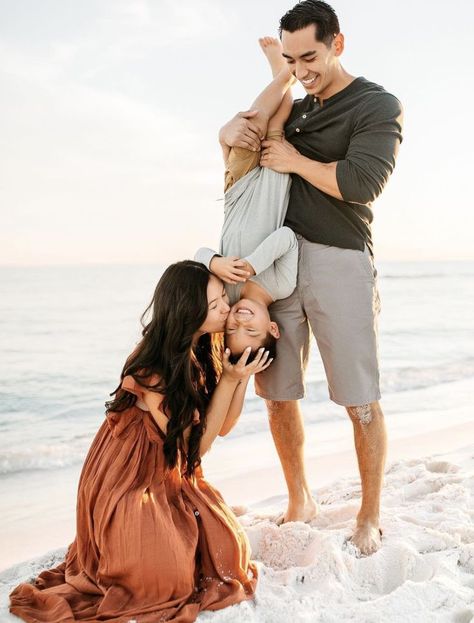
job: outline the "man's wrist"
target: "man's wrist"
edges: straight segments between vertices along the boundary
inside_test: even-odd
[[[290,163],[290,168],[289,173],[297,174],[301,177],[304,177],[303,173],[306,169],[306,166],[309,159],[298,152],[294,154],[294,157]],[[311,161],[314,162],[316,161]]]

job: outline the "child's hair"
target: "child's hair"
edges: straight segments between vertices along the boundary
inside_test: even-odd
[[[270,351],[267,360],[276,358],[277,348],[277,339],[268,331],[264,340],[259,348],[263,347],[266,351]],[[237,353],[231,353],[229,360],[233,365],[238,362],[244,351]],[[251,352],[247,360],[247,364],[252,362],[256,357],[258,353],[259,349],[253,349]]]

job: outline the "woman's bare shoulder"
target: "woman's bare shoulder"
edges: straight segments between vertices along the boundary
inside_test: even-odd
[[[143,400],[147,406],[152,416],[159,427],[166,435],[168,420],[162,409],[162,403],[164,398],[164,394],[144,387],[143,396]],[[153,374],[146,378],[145,384],[152,387],[157,385],[162,378],[157,374]]]

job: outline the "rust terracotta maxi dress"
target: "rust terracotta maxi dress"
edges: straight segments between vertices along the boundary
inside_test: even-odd
[[[33,584],[21,584],[11,594],[11,612],[28,622],[71,623],[75,621],[125,623],[134,619],[139,623],[156,623],[160,621],[192,622],[203,609],[217,610],[254,596],[258,572],[249,559],[250,550],[246,535],[218,492],[204,479],[200,467],[192,478],[184,476],[180,468],[165,469],[163,447],[164,435],[149,412],[135,406],[120,413],[109,413],[94,439],[83,468],[79,484],[77,508],[77,535],[61,565],[54,569],[42,572]],[[125,377],[122,387],[142,398],[140,386],[130,377]]]

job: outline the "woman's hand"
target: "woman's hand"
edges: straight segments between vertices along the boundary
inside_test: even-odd
[[[229,348],[225,350],[223,358],[223,372],[222,376],[230,380],[240,382],[246,379],[253,374],[256,374],[268,368],[273,359],[268,359],[269,351],[265,351],[264,347],[260,348],[255,358],[251,363],[246,364],[251,352],[251,347],[247,347],[236,364],[230,363],[229,358],[231,353]]]
[[[266,140],[262,142],[262,148],[263,148],[260,160],[260,165],[263,167],[269,168],[277,172],[284,173],[291,173],[295,172],[295,165],[301,157],[301,154],[286,140],[279,141],[273,140]]]
[[[248,270],[249,264],[245,261],[236,256],[221,257],[216,255],[212,259],[209,266],[212,273],[213,273],[223,281],[229,284],[235,284],[239,282],[245,282],[255,271],[252,273]]]

